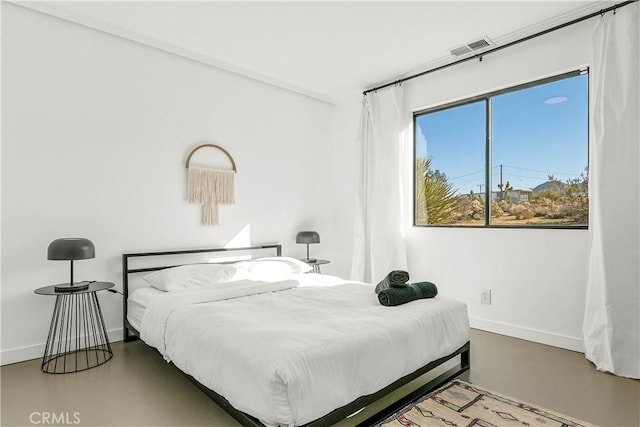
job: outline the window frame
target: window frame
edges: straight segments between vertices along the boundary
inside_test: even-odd
[[[583,225],[556,225],[552,224],[530,225],[521,224],[509,225],[503,224],[499,225],[491,223],[491,197],[484,196],[484,225],[430,224],[417,224],[417,192],[418,186],[416,174],[417,164],[417,142],[416,138],[417,118],[424,115],[434,113],[483,101],[485,105],[485,188],[490,189],[484,193],[491,194],[492,174],[492,113],[490,100],[494,97],[582,75],[590,75],[589,67],[582,67],[575,70],[536,80],[462,99],[413,112],[413,222],[413,227],[456,228],[481,229],[487,228],[506,229],[555,229],[578,230],[588,230],[589,224]],[[587,117],[590,117],[590,77],[587,77]],[[589,145],[590,135],[590,128],[589,121],[587,121],[587,165],[589,165],[590,155]],[[587,197],[590,202],[590,187],[587,188]]]

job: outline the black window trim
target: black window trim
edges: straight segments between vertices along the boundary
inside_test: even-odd
[[[427,224],[416,224],[417,210],[417,199],[416,195],[417,187],[416,177],[417,159],[417,146],[416,141],[417,117],[449,109],[463,106],[483,101],[485,105],[485,188],[491,189],[492,179],[491,169],[492,163],[492,145],[491,106],[490,99],[497,96],[582,75],[589,74],[589,67],[584,67],[575,70],[497,90],[420,110],[413,112],[413,176],[413,227],[442,228],[487,229],[487,228],[502,229],[554,229],[577,230],[588,230],[588,225],[555,225],[551,224],[535,225],[495,225],[491,223],[491,197],[485,197],[485,212],[484,225]],[[589,165],[589,147],[587,143],[587,161]],[[589,125],[587,131],[587,141],[589,141]],[[587,90],[589,100],[590,81]],[[591,106],[587,105],[587,115]]]

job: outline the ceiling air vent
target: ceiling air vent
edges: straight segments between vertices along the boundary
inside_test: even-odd
[[[459,47],[451,50],[451,54],[455,55],[456,56],[461,56],[472,51],[473,50],[466,45],[463,46]]]
[[[480,50],[493,44],[494,43],[486,36],[478,40],[473,41],[461,46],[454,48],[450,51],[452,55],[457,56],[461,56],[474,51]]]

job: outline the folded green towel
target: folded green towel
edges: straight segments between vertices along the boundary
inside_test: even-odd
[[[403,288],[389,288],[381,291],[378,295],[379,303],[385,306],[394,306],[403,304],[417,299],[432,298],[436,296],[438,291],[436,285],[430,282],[418,282],[410,284]]]
[[[375,289],[375,293],[379,293],[383,290],[392,287],[398,288],[402,287],[406,287],[406,283],[409,279],[409,273],[405,271],[399,270],[393,270],[384,277],[377,285]]]

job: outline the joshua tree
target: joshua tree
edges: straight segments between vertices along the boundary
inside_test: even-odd
[[[497,185],[500,190],[500,196],[499,200],[504,200],[504,194],[506,191],[513,190],[513,188],[510,184],[508,180],[505,184],[500,183]]]

